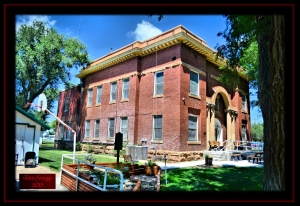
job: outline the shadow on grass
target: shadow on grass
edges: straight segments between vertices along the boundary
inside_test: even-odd
[[[197,168],[190,168],[172,169],[167,171],[167,185],[165,184],[166,178],[166,174],[162,172],[161,185],[161,191],[262,191],[263,173],[263,168],[232,167],[222,167],[218,168],[205,168],[201,169]]]

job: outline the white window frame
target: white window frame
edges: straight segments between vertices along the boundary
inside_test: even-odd
[[[164,87],[164,71],[157,71],[159,72],[155,72],[154,77],[154,96],[159,95],[163,95]],[[162,72],[162,82],[157,82],[157,78],[158,74],[161,74]],[[163,87],[162,88],[162,92],[160,93],[157,92],[158,85],[159,86]]]
[[[86,120],[85,125],[85,133],[84,137],[90,137],[90,120]]]
[[[116,101],[116,98],[117,94],[116,96],[117,90],[117,81],[113,82],[111,82],[110,95],[110,100],[111,102]],[[114,93],[114,97],[113,95]]]
[[[242,111],[247,112],[247,98],[246,94],[241,93],[242,99]]]
[[[198,116],[192,115],[188,115],[188,141],[197,141],[198,139]],[[190,126],[190,118],[196,118],[196,129],[194,126],[193,128],[191,124]],[[192,140],[192,138],[190,138],[190,130],[195,130],[195,136]]]
[[[71,134],[71,130],[70,130],[67,128],[66,127],[67,132],[66,130],[67,135],[66,133],[66,138],[64,139],[69,140],[70,140]],[[68,123],[67,125],[71,128],[72,128],[72,123]]]
[[[97,87],[97,93],[96,104],[101,104],[102,96],[102,86],[103,85]]]
[[[162,129],[163,116],[161,115],[153,115],[153,134],[152,136],[153,140],[162,140]],[[156,137],[156,133],[155,130],[157,129],[161,129],[161,133],[160,135],[161,137]],[[158,125],[157,122],[156,117],[161,117],[161,125]]]
[[[69,97],[67,97],[65,101],[64,108],[64,112],[67,112],[69,109]]]
[[[90,106],[92,105],[92,94],[93,90],[92,89],[88,89],[87,94],[88,94],[87,97],[87,105]]]
[[[128,117],[120,117],[120,131],[123,135],[123,140],[127,140],[128,124]]]
[[[123,78],[122,93],[122,99],[129,99],[129,92],[130,80],[129,78],[125,78],[124,80]],[[125,95],[126,93],[127,90],[127,96]],[[126,87],[127,85],[127,89]]]
[[[100,119],[95,119],[94,122],[94,138],[99,138],[100,136]],[[97,128],[98,130],[98,137],[96,134],[97,132]]]
[[[108,118],[108,138],[114,138],[115,130],[115,118]],[[112,131],[112,136],[110,136],[110,130],[111,128],[113,132]],[[110,124],[113,123],[112,125]],[[111,121],[112,120],[114,121]]]
[[[192,70],[190,70],[190,89],[189,93],[192,95],[200,97],[198,96],[200,96],[200,92],[199,92],[200,90],[199,85],[200,75],[199,73]],[[196,88],[197,91],[192,91],[193,86],[192,86],[194,81],[192,81],[192,74],[196,74],[197,76],[197,82],[195,82],[195,85],[197,84],[197,86],[195,86]]]

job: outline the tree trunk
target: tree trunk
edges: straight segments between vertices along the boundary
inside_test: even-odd
[[[259,101],[264,121],[264,167],[263,190],[266,191],[285,191],[285,111],[284,96],[285,74],[285,38],[284,34],[285,30],[284,16],[274,15],[271,19],[271,29],[269,35],[258,35],[257,39],[259,47],[259,75],[258,88]]]

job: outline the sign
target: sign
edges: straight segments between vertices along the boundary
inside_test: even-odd
[[[57,174],[19,174],[19,188],[22,189],[56,189],[56,179],[55,175]]]

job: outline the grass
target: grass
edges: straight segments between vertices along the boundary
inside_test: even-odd
[[[167,174],[162,171],[161,178],[161,187],[160,191],[240,191],[262,191],[263,173],[263,168],[251,167],[219,167],[217,168],[184,168],[167,170]],[[166,183],[166,176],[167,178],[167,186]]]

